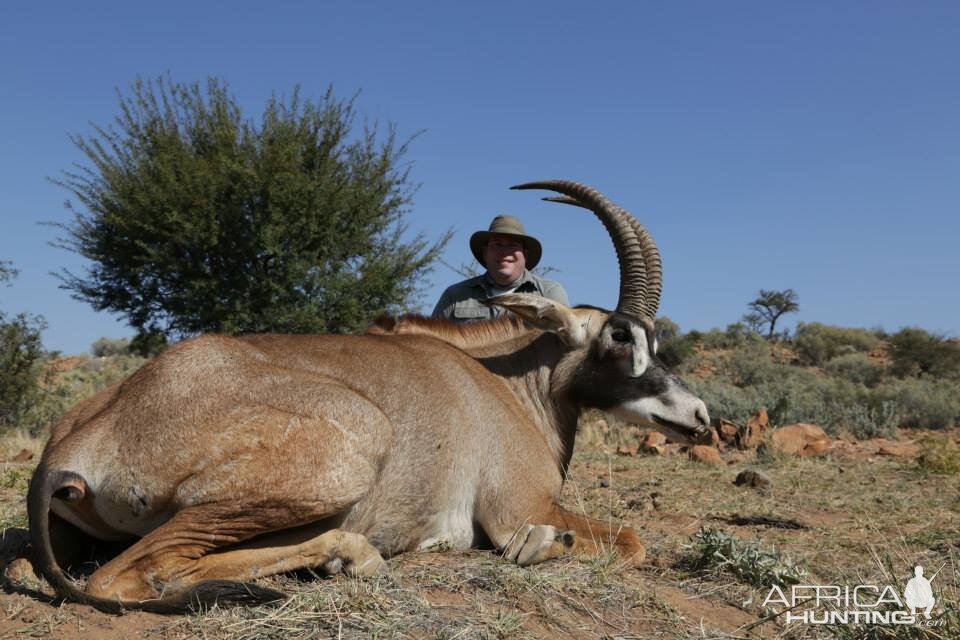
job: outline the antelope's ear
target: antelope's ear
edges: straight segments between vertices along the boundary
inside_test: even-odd
[[[484,300],[486,304],[497,305],[507,309],[537,328],[557,334],[564,343],[571,347],[579,347],[587,342],[587,328],[575,310],[555,301],[538,295],[522,294],[507,294]]]

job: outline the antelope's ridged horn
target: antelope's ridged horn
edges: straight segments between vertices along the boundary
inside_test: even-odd
[[[620,272],[620,294],[617,311],[651,320],[655,318],[662,287],[662,270],[659,252],[650,234],[630,213],[613,203],[601,193],[590,187],[571,181],[551,180],[516,185],[512,189],[547,189],[562,193],[566,197],[548,197],[543,200],[573,205],[591,210],[601,220],[612,239],[616,250]]]

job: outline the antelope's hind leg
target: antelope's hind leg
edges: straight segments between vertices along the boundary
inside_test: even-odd
[[[260,507],[255,517],[218,505],[205,505],[182,511],[95,572],[88,581],[86,590],[96,596],[125,601],[143,601],[189,590],[193,586],[207,580],[242,582],[279,573],[307,568],[321,568],[328,572],[342,571],[354,576],[371,576],[383,570],[385,563],[377,550],[369,544],[363,535],[326,528],[322,522],[267,534],[235,544],[229,543],[245,536],[252,530],[274,526],[284,512]]]

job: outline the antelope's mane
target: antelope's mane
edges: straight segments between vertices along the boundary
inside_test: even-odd
[[[456,324],[446,319],[429,317],[415,314],[397,316],[379,316],[366,333],[372,335],[419,335],[435,337],[462,349],[470,349],[503,343],[528,334],[532,331],[519,318],[504,316],[488,320],[461,324]]]

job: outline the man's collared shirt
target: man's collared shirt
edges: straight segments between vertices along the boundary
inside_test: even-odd
[[[495,305],[488,306],[479,301],[493,296],[496,289],[501,288],[492,281],[486,273],[455,284],[445,290],[433,311],[432,316],[446,318],[456,323],[470,322],[503,316],[510,312],[502,307]],[[523,293],[539,295],[556,301],[569,307],[568,297],[563,287],[558,282],[537,276],[525,270],[512,293]]]

